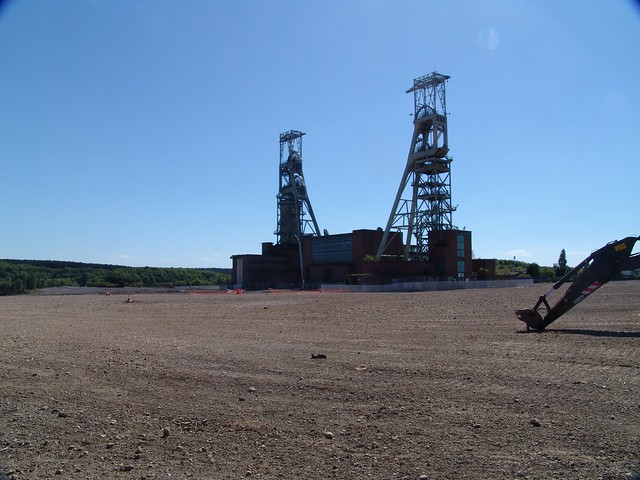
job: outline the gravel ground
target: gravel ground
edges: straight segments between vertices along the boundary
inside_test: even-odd
[[[412,293],[360,294],[303,292],[224,294],[133,294],[131,304],[121,295],[28,296],[0,297],[0,479],[183,479],[295,478],[388,479],[640,479],[640,281],[611,282],[541,333],[525,333],[513,310],[532,306],[549,285],[504,289]]]

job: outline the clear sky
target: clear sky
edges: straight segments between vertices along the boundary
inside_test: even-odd
[[[231,254],[260,253],[261,242],[275,241],[280,133],[291,129],[304,131],[303,164],[309,196],[321,229],[336,233],[385,226],[406,161],[412,133],[413,96],[405,93],[414,78],[436,71],[452,76],[447,85],[448,129],[452,170],[453,224],[473,232],[473,252],[477,258],[510,258],[547,265],[555,263],[563,247],[572,266],[609,241],[640,232],[640,7],[631,0],[592,1],[584,0],[467,0],[12,0],[0,12],[0,258],[49,259],[142,266],[229,267]]]

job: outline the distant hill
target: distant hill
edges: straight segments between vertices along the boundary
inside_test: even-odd
[[[0,295],[20,294],[33,289],[59,286],[102,287],[114,288],[121,287],[161,287],[217,285],[230,283],[231,269],[225,268],[182,268],[136,267],[63,261],[41,260],[24,260],[2,259],[0,263]]]

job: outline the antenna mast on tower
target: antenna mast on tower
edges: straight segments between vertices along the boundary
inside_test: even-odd
[[[430,231],[452,229],[452,214],[455,210],[451,203],[451,188],[450,165],[453,159],[448,156],[447,114],[446,109],[445,84],[449,76],[434,72],[428,75],[414,79],[413,86],[406,93],[414,93],[414,130],[405,168],[377,255],[377,260],[381,258],[388,244],[391,231],[406,231],[404,250],[404,259],[423,260],[428,259],[428,235]]]
[[[299,243],[304,235],[320,235],[318,225],[310,203],[302,170],[302,137],[305,133],[293,130],[280,134],[279,192],[277,198],[277,226],[276,235],[278,244],[285,243]]]

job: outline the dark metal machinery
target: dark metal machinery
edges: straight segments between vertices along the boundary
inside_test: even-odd
[[[412,88],[406,91],[414,94],[414,130],[405,168],[377,255],[378,261],[388,246],[391,231],[406,231],[404,254],[404,259],[426,260],[428,255],[428,235],[430,231],[452,229],[452,213],[455,209],[451,202],[451,188],[450,165],[452,160],[449,156],[445,86],[449,76],[434,72],[428,75],[414,79]]]
[[[291,130],[280,134],[279,192],[277,198],[277,227],[276,234],[278,243],[300,243],[303,236],[308,235],[320,236],[320,231],[309,199],[302,169],[302,140],[303,132]]]
[[[633,248],[636,242],[640,237],[629,236],[619,241],[613,241],[595,251],[552,286],[552,288],[539,298],[533,309],[516,310],[516,316],[527,325],[527,331],[531,330],[542,331],[554,321],[611,279],[626,270],[634,270],[640,268],[640,253],[632,254]],[[573,282],[555,305],[551,307],[546,297],[569,281]]]

